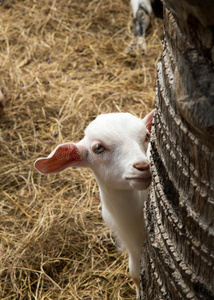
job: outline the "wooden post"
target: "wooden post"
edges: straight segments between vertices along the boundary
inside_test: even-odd
[[[147,231],[147,240],[142,253],[141,290],[140,299],[152,300],[161,299],[198,299],[209,300],[214,299],[214,42],[214,1],[210,0],[197,1],[189,0],[164,0],[164,35],[162,56],[157,67],[156,106],[157,112],[155,116],[151,142],[152,154],[151,162],[153,177],[151,192],[150,196],[145,206],[145,220]]]

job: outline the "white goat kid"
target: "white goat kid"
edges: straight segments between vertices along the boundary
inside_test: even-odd
[[[143,119],[140,119],[128,113],[113,113],[101,115],[91,122],[86,129],[84,138],[79,143],[67,143],[59,145],[47,158],[40,158],[35,163],[35,167],[40,173],[45,174],[59,172],[69,167],[89,167],[93,172],[99,187],[100,195],[102,206],[102,216],[105,221],[116,233],[123,247],[128,252],[130,273],[136,285],[137,293],[139,296],[139,284],[140,262],[141,250],[145,236],[143,213],[144,200],[147,198],[149,186],[151,182],[151,176],[148,152],[149,138],[154,110]]]

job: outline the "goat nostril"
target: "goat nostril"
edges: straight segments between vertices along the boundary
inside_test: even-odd
[[[141,162],[137,163],[133,165],[134,167],[135,168],[141,171],[148,170],[150,167],[150,163],[148,162]]]

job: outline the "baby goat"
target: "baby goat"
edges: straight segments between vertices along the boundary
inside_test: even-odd
[[[113,113],[100,115],[93,121],[89,125],[86,129],[84,138],[79,143],[67,143],[58,145],[52,153],[46,158],[41,158],[35,161],[35,167],[41,174],[48,174],[62,171],[68,167],[89,167],[93,172],[99,187],[100,196],[102,205],[102,216],[105,221],[116,233],[120,241],[123,248],[128,252],[130,273],[135,283],[138,296],[139,294],[139,284],[140,262],[141,250],[145,236],[143,212],[144,201],[147,197],[149,188],[151,181],[151,177],[148,148],[153,115],[154,109],[142,120],[128,113]]]

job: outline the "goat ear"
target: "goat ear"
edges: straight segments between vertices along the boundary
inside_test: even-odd
[[[153,117],[155,110],[156,109],[152,110],[149,114],[145,116],[143,120],[149,132],[151,133],[152,123]]]
[[[70,166],[84,166],[86,165],[87,157],[87,152],[85,146],[79,144],[69,143],[64,143],[66,144],[61,144],[57,146],[53,152],[46,158],[40,158],[35,161],[34,166],[41,174],[47,174],[59,172],[65,169]]]

